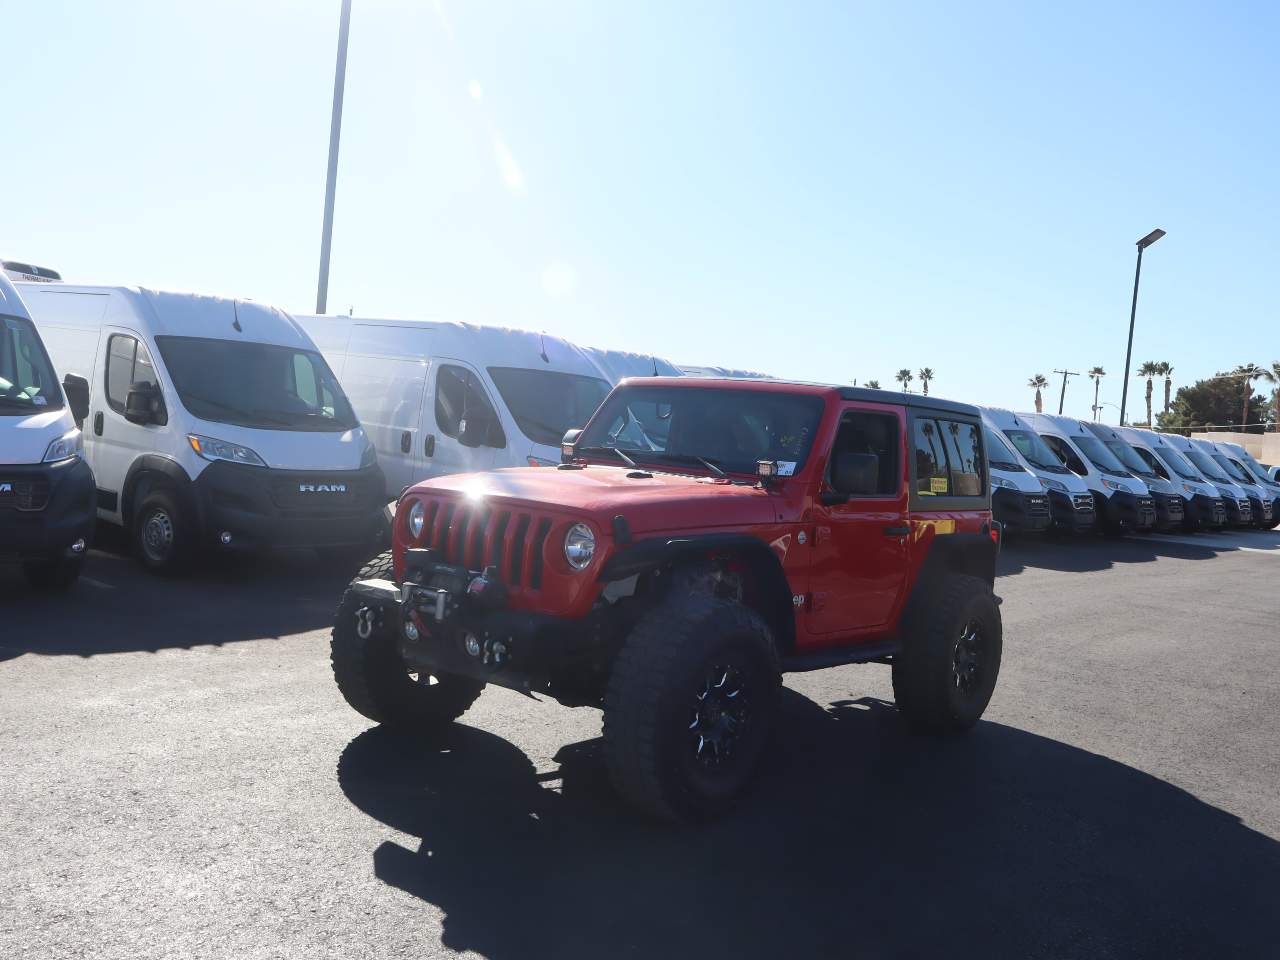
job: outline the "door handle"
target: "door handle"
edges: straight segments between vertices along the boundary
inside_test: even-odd
[[[403,431],[400,440],[401,453],[409,453],[411,449],[411,445],[412,439],[410,431]]]
[[[884,528],[883,532],[885,536],[894,537],[903,537],[910,534],[911,530],[910,525],[901,525],[897,526],[889,526]]]
[[[424,444],[424,454],[427,458],[433,456],[435,451],[435,436],[432,434],[428,434],[425,439]]]
[[[97,411],[93,420],[93,428],[95,436],[102,436],[104,427],[104,416],[102,411]]]

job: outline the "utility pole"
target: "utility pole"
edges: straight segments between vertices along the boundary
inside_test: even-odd
[[[316,312],[321,315],[326,312],[337,167],[345,80],[345,76],[351,7],[351,0],[342,0],[331,124],[326,190],[324,211]]]
[[[1078,376],[1079,373],[1066,370],[1060,370],[1056,369],[1052,372],[1056,374],[1061,374],[1063,378],[1060,396],[1060,401],[1058,414],[1062,416],[1065,398],[1065,392],[1068,376]]]

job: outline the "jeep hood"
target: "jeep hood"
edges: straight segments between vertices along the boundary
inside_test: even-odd
[[[451,475],[428,480],[413,487],[420,492],[444,491],[461,496],[543,508],[556,513],[590,516],[606,529],[613,516],[624,515],[633,533],[689,527],[739,526],[776,521],[777,515],[773,496],[757,486],[715,478],[678,475],[656,472],[643,478],[628,475],[638,473],[627,468],[591,465],[581,470],[564,470],[542,467],[509,468],[485,473]]]

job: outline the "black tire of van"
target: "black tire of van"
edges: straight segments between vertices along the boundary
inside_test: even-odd
[[[168,489],[154,488],[145,494],[133,513],[132,532],[133,545],[139,560],[148,570],[163,575],[176,575],[184,572],[189,568],[196,551],[196,527],[188,513]]]
[[[57,556],[46,559],[29,561],[23,564],[23,573],[31,587],[36,590],[53,592],[67,590],[80,576],[84,560],[83,556],[70,557]]]

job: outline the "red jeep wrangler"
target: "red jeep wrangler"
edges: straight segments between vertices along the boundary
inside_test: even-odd
[[[746,787],[774,725],[782,673],[874,661],[891,665],[896,704],[914,727],[943,731],[970,727],[984,713],[996,682],[1002,650],[1001,621],[992,582],[999,535],[992,519],[981,419],[972,406],[903,393],[779,382],[652,378],[622,382],[583,429],[565,435],[562,464],[438,478],[407,489],[397,504],[392,551],[371,562],[344,594],[331,640],[337,685],[353,708],[374,721],[422,730],[454,721],[490,682],[573,706],[603,707],[605,758],[619,792],[644,811],[666,819],[697,819],[724,811]]]

